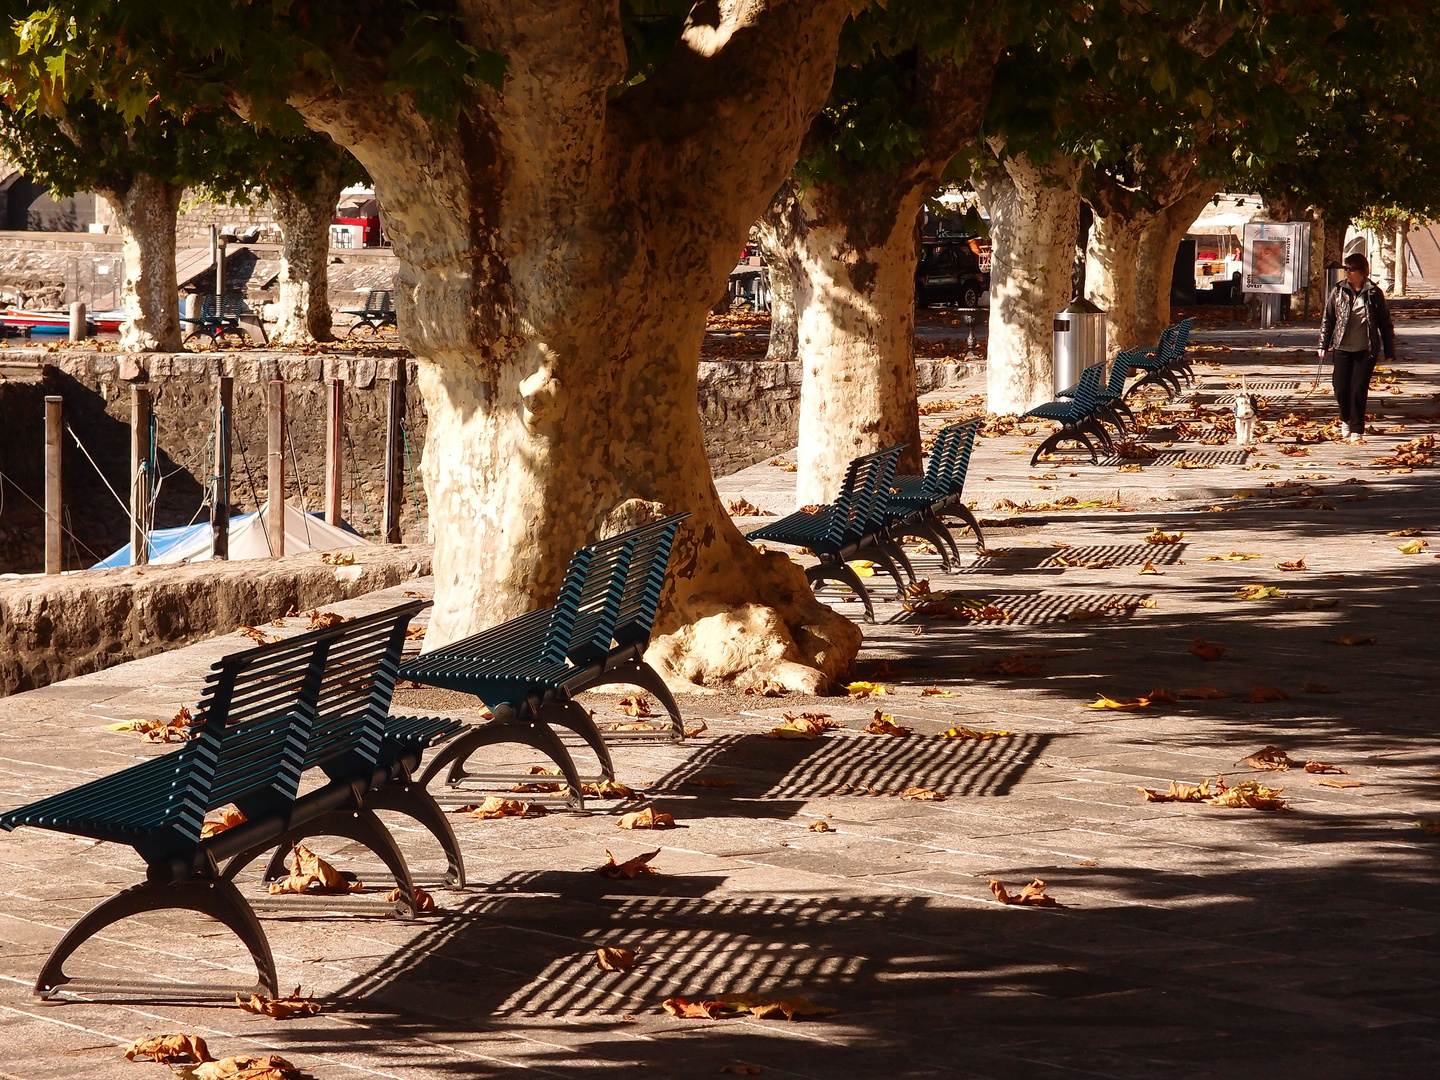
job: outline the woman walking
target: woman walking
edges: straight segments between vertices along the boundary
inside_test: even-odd
[[[1325,305],[1319,351],[1322,360],[1330,350],[1335,350],[1332,383],[1345,435],[1350,443],[1363,443],[1369,383],[1382,350],[1388,362],[1394,362],[1394,327],[1383,293],[1368,277],[1368,260],[1355,252],[1345,259],[1346,277],[1331,290]]]

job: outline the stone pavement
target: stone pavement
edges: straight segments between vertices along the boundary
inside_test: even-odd
[[[163,1077],[161,1065],[125,1063],[115,1043],[170,1030],[203,1034],[218,1055],[276,1050],[319,1077],[606,1076],[947,1077],[1373,1076],[1440,1058],[1438,838],[1414,823],[1440,816],[1440,761],[1432,719],[1439,564],[1430,549],[1403,555],[1398,529],[1440,530],[1440,506],[1427,467],[1375,465],[1402,441],[1436,431],[1438,320],[1402,319],[1404,359],[1366,446],[1311,442],[1303,410],[1328,410],[1328,397],[1271,390],[1263,420],[1283,437],[1243,459],[1203,457],[1235,448],[1180,439],[1170,447],[1214,468],[1175,468],[1173,455],[1129,473],[1075,459],[1029,468],[1024,433],[981,440],[969,485],[987,527],[983,556],[963,537],[964,565],[944,576],[934,556],[914,555],[920,577],[1009,616],[981,621],[923,618],[883,599],[855,675],[891,691],[870,700],[693,695],[681,700],[690,723],[707,729],[683,744],[629,743],[617,748],[618,773],[682,826],[650,834],[616,829],[621,803],[592,801],[589,813],[487,821],[457,815],[472,886],[435,891],[440,913],[415,920],[277,909],[264,917],[285,987],[300,984],[328,1004],[320,1017],[280,1022],[195,1004],[36,1003],[27,992],[47,948],[82,910],[138,875],[131,852],[27,829],[0,841],[0,1076]],[[195,695],[206,665],[244,642],[233,635],[0,701],[0,802],[9,807],[162,750],[102,728],[109,719],[167,716]],[[153,916],[110,928],[80,969],[242,982],[250,977],[238,943],[198,918]],[[1238,375],[1308,385],[1310,329],[1257,332],[1225,326],[1197,333],[1201,381],[1200,406],[1155,415],[1154,431],[1195,435]],[[805,994],[836,1014],[811,1020],[676,1020],[659,1007],[666,997]],[[1284,787],[1285,811],[1146,802],[1136,789],[1219,776]],[[724,493],[782,511],[793,474],[763,464],[722,482]],[[1341,774],[1251,772],[1240,759],[1267,744],[1347,770]],[[787,712],[824,711],[844,726],[814,741],[765,739]],[[608,849],[620,860],[658,848],[656,876],[615,882],[592,873]],[[1001,906],[986,883],[993,876],[1014,890],[1039,876],[1060,907]],[[459,695],[405,689],[396,710],[443,710],[474,718]],[[437,882],[443,866],[425,836],[400,831],[421,883]],[[378,891],[384,876],[351,844],[316,846]],[[628,974],[600,971],[592,956],[599,945],[635,948],[640,963]],[[904,738],[863,733],[877,706],[915,733]],[[334,606],[351,615],[393,603],[399,589]],[[986,741],[938,737],[954,725],[1008,733]],[[1088,708],[1101,694],[1153,703],[1125,711]],[[615,693],[589,699],[600,720],[622,721]],[[1245,601],[1234,593],[1250,583],[1276,586],[1287,596]],[[1220,690],[1226,698],[1158,700],[1160,690]],[[1218,661],[1191,654],[1195,637],[1226,646]],[[893,794],[917,786],[945,794],[944,801],[911,801]],[[525,751],[500,750],[494,762],[527,767]],[[1249,703],[1255,687],[1280,688],[1284,699]],[[1079,492],[1111,505],[1069,506]],[[1147,543],[1156,526],[1178,540]]]

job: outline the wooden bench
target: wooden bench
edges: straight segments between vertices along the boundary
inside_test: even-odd
[[[46,997],[73,980],[63,971],[64,962],[79,946],[111,924],[139,913],[180,908],[207,914],[229,928],[246,945],[257,968],[256,991],[274,997],[279,989],[269,944],[255,912],[219,864],[284,841],[295,829],[339,811],[360,815],[384,789],[414,747],[445,728],[446,721],[386,720],[407,624],[427,601],[415,601],[363,618],[222,658],[213,665],[198,705],[195,736],[179,750],[1,815],[0,828],[8,830],[24,825],[128,845],[147,863],[147,881],[122,890],[81,916],[53,949],[37,977],[35,992]],[[414,914],[413,884],[392,839],[382,826],[357,838],[386,860],[403,892],[396,913]],[[206,839],[200,838],[206,813],[233,804],[247,820]],[[312,762],[324,768],[330,782],[299,796],[301,775]],[[108,983],[110,988],[176,993],[183,983]],[[395,751],[394,764],[386,760],[387,746],[411,748]],[[396,733],[387,740],[387,723]]]
[[[482,746],[515,741],[538,750],[560,767],[573,805],[583,805],[582,780],[568,751],[551,726],[569,729],[584,739],[599,760],[602,778],[615,778],[606,739],[623,739],[628,733],[601,733],[588,712],[572,696],[596,686],[619,683],[639,685],[657,696],[671,717],[670,739],[683,740],[683,723],[678,706],[659,674],[643,660],[663,588],[675,531],[686,515],[679,514],[581,549],[573,556],[554,607],[535,611],[411,660],[401,667],[400,677],[476,695],[490,708],[496,719],[466,731],[439,751],[429,762],[420,782],[427,783],[448,765],[447,784],[456,785],[466,778],[465,761]]]

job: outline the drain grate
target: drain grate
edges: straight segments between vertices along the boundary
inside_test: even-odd
[[[1103,466],[1117,466],[1125,464],[1156,465],[1167,465],[1174,466],[1182,460],[1201,465],[1245,465],[1250,452],[1242,448],[1199,450],[1157,450],[1153,459],[1141,460],[1117,457],[1113,455],[1100,461]]]

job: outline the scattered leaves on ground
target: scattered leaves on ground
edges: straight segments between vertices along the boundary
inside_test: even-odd
[[[143,1057],[161,1063],[205,1062],[213,1060],[204,1039],[197,1035],[178,1033],[145,1037],[134,1041],[127,1046],[124,1052],[126,1058],[133,1061]]]
[[[1203,561],[1241,561],[1260,558],[1263,557],[1258,553],[1249,554],[1233,551],[1226,555],[1214,555],[1206,556]]]
[[[775,515],[758,507],[743,497],[725,501],[726,511],[733,516],[740,517],[752,517],[771,516]]]
[[[262,1056],[236,1055],[185,1069],[178,1074],[184,1080],[309,1080],[309,1075],[283,1057],[274,1054]]]
[[[900,791],[900,797],[905,800],[914,801],[946,801],[946,795],[932,789],[923,787],[912,787]]]
[[[939,734],[941,738],[986,740],[1003,737],[1008,737],[1011,733],[1005,730],[981,730],[962,725],[956,725]]]
[[[632,717],[650,717],[656,715],[653,711],[648,697],[642,694],[624,697],[614,706],[617,710]]]
[[[544,807],[525,802],[496,795],[490,795],[480,804],[469,804],[456,808],[453,813],[467,813],[482,820],[494,820],[509,817],[543,816],[546,812]]]
[[[1237,597],[1244,600],[1258,600],[1284,598],[1290,594],[1273,586],[1257,583],[1244,586],[1233,594]]]
[[[683,732],[685,738],[696,738],[708,730],[708,725],[706,721],[702,720],[699,725],[685,726]]]
[[[1045,892],[1045,882],[1037,878],[1023,888],[1019,893],[1011,894],[1000,880],[991,878],[988,882],[991,892],[1000,903],[1010,905],[1045,906],[1058,906],[1058,901]]]
[[[355,556],[352,552],[328,552],[321,554],[320,558],[324,564],[334,566],[347,566],[354,565],[356,561]]]
[[[829,832],[834,831],[824,820],[818,820],[807,826],[808,831],[817,832]]]
[[[894,717],[877,708],[871,720],[864,731],[870,734],[903,737],[911,735],[913,729],[895,723]]]
[[[1275,687],[1254,686],[1249,694],[1237,700],[1247,703],[1263,703],[1290,700],[1291,696],[1283,689]]]
[[[1225,807],[1242,807],[1266,810],[1284,809],[1287,803],[1279,797],[1283,789],[1267,787],[1255,781],[1243,781],[1233,787],[1227,785],[1222,777],[1217,776],[1213,782],[1203,778],[1199,785],[1194,785],[1171,781],[1169,789],[1163,792],[1142,787],[1138,789],[1149,802],[1193,802]]]
[[[206,818],[202,825],[200,839],[205,840],[243,823],[247,820],[244,814],[236,808],[227,806],[215,812],[215,816]]]
[[[1275,746],[1268,745],[1242,759],[1240,764],[1259,770],[1284,771],[1289,769],[1299,763],[1291,759],[1286,752]]]
[[[617,827],[630,830],[671,828],[676,827],[676,822],[671,814],[656,811],[653,806],[647,806],[642,809],[623,815],[617,823]]]
[[[991,675],[1000,674],[1016,676],[1031,676],[1039,674],[1042,669],[1040,664],[1030,662],[1030,654],[1021,653],[1015,655],[976,666],[971,669],[974,673]]]
[[[1314,760],[1307,760],[1304,764],[1304,771],[1308,773],[1324,773],[1345,774],[1346,770],[1335,765]]]
[[[613,879],[634,879],[641,876],[659,873],[658,869],[649,864],[660,853],[660,849],[638,855],[622,863],[617,863],[608,848],[605,852],[606,863],[597,868],[596,872],[602,876]]]
[[[277,642],[281,640],[280,636],[268,635],[252,625],[243,625],[237,628],[236,633],[248,638],[258,645]]]
[[[1116,710],[1125,711],[1149,708],[1152,703],[1150,699],[1146,697],[1119,699],[1100,694],[1095,702],[1084,704],[1086,708],[1102,710]]]
[[[292,871],[285,880],[271,883],[269,889],[270,894],[303,893],[339,893],[358,892],[363,890],[363,882],[349,880],[326,861],[301,844],[293,844],[291,856],[285,861]]]
[[[661,1005],[670,1015],[684,1019],[724,1019],[749,1014],[761,1019],[783,1017],[788,1020],[804,1017],[832,1015],[836,1009],[813,1004],[805,995],[779,999],[753,995],[731,995],[722,998],[692,1001],[679,997],[666,999]]]
[[[407,628],[405,635],[405,640],[410,641],[423,641],[426,635],[428,629],[428,625],[412,625]]]
[[[930,686],[922,689],[921,694],[922,697],[945,697],[958,696],[953,692],[948,690],[944,690],[936,686]]]
[[[432,895],[418,886],[413,886],[415,902],[415,909],[417,913],[432,913],[436,911],[436,906]],[[398,887],[391,890],[385,897],[387,903],[397,903],[404,897],[402,892]]]
[[[1142,575],[1160,575],[1164,573],[1154,566],[1153,562],[1147,561],[1139,572]]]
[[[855,699],[863,699],[873,696],[884,696],[890,693],[884,685],[875,682],[857,681],[848,684],[846,688],[849,696]]]
[[[1209,661],[1219,660],[1226,651],[1226,646],[1219,643],[1211,643],[1202,638],[1197,637],[1193,640],[1190,652],[1194,655]]]
[[[1184,536],[1184,532],[1174,533],[1165,533],[1157,526],[1152,528],[1151,532],[1145,536],[1144,540],[1147,544],[1158,545],[1170,545],[1178,543]]]
[[[351,620],[347,617],[334,612],[322,612],[317,609],[313,609],[308,614],[306,629],[311,630],[323,629],[342,624]]]
[[[181,707],[170,720],[157,720],[135,719],[106,725],[107,730],[138,733],[146,742],[158,742],[187,741],[195,735],[192,715],[187,707]]]
[[[765,738],[780,739],[817,739],[826,731],[841,727],[839,723],[823,713],[814,713],[792,714],[784,713],[785,723],[765,733]]]
[[[601,947],[595,950],[595,959],[598,966],[603,970],[613,972],[622,972],[632,970],[636,963],[636,955],[633,950],[617,947]]]
[[[1349,779],[1341,780],[1325,778],[1311,780],[1312,783],[1321,786],[1342,789],[1348,789],[1364,786],[1362,782]]]
[[[235,994],[235,1004],[246,1012],[281,1020],[299,1016],[311,1016],[319,1014],[323,1006],[314,1000],[312,996],[301,996],[301,989],[298,985],[290,996],[283,998],[270,998],[253,993],[249,995],[248,1000],[239,993]]]

